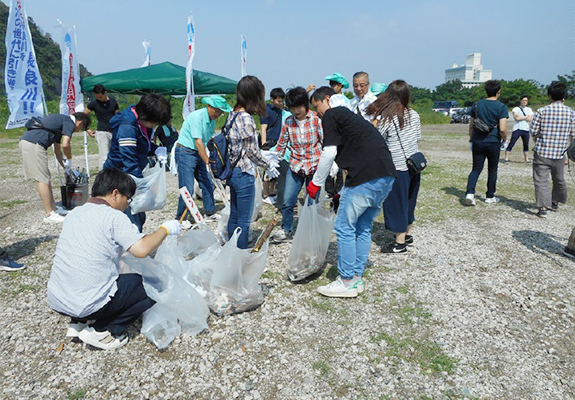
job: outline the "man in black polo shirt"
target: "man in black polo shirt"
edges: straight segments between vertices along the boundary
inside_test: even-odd
[[[329,99],[335,93],[332,88],[324,86],[316,90],[311,97],[312,104],[322,119],[324,138],[322,154],[312,181],[306,189],[311,198],[315,198],[318,191],[329,175],[334,159],[341,170],[347,171],[346,181],[341,191],[340,203],[334,226],[337,237],[338,265],[339,277],[331,283],[317,289],[320,294],[330,297],[355,297],[364,290],[363,276],[371,245],[371,232],[374,220],[381,210],[382,204],[391,190],[396,176],[396,171],[390,153],[382,136],[367,120],[342,106],[331,108]]]
[[[72,133],[84,130],[90,123],[90,119],[85,113],[76,113],[70,116],[59,114],[49,115],[41,119],[42,128],[27,130],[21,137],[19,145],[23,160],[25,177],[36,181],[37,189],[41,198],[46,216],[43,222],[63,222],[66,210],[56,206],[51,185],[51,178],[48,166],[47,148],[53,145],[56,157],[61,166],[68,172],[71,167],[72,156],[70,142]],[[63,158],[62,151],[67,158]]]
[[[101,168],[106,159],[111,146],[112,133],[112,129],[109,122],[112,117],[118,112],[119,108],[117,101],[113,97],[109,97],[105,88],[103,85],[95,85],[93,91],[95,99],[90,102],[84,112],[89,115],[94,110],[98,122],[96,131],[87,130],[88,134],[96,139],[98,145],[99,167]]]

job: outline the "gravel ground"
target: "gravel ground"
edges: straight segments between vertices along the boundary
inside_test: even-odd
[[[563,399],[575,397],[575,296],[573,291],[575,263],[561,254],[573,226],[573,207],[569,203],[543,220],[536,218],[530,166],[518,162],[500,166],[499,194],[502,203],[466,208],[461,203],[471,163],[463,124],[424,127],[423,151],[431,162],[423,177],[415,231],[415,244],[406,255],[383,254],[380,249],[390,243],[391,236],[384,230],[381,215],[376,221],[364,294],[356,299],[322,299],[314,289],[336,277],[336,248],[333,236],[323,274],[306,284],[291,285],[285,277],[290,244],[272,245],[262,283],[268,292],[264,305],[255,311],[223,318],[209,317],[209,330],[195,337],[180,336],[165,351],[159,351],[139,333],[140,323],[129,329],[130,343],[119,350],[106,352],[64,338],[68,320],[48,308],[46,287],[60,226],[43,224],[40,201],[33,185],[23,180],[16,140],[1,139],[0,243],[15,258],[29,267],[24,271],[0,274],[0,374],[0,398],[89,399],[331,399],[452,398],[507,399]],[[144,230],[149,232],[174,214],[176,203],[176,178],[168,177],[169,198],[165,210],[150,213]],[[263,218],[252,226],[261,230],[273,209],[264,204]],[[478,194],[485,188],[485,172],[478,183]],[[519,161],[521,153],[516,149],[511,158]],[[77,149],[82,141],[73,139]]]

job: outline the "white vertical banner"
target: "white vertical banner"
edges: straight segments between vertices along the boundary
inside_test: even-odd
[[[62,30],[62,39],[60,43],[60,47],[62,55],[62,91],[59,110],[61,114],[70,115],[76,112],[80,112],[84,111],[84,101],[80,83],[80,69],[77,54],[75,27],[67,27],[59,20]]]
[[[5,41],[6,49],[5,80],[5,86],[8,104],[11,113],[6,124],[6,129],[22,127],[31,117],[36,116],[42,117],[44,113],[43,108],[44,99],[42,79],[37,65],[35,53],[26,13],[21,0],[10,0],[9,15],[7,25]]]
[[[194,90],[193,73],[193,69],[192,65],[195,52],[195,26],[193,17],[192,13],[188,18],[187,27],[188,53],[188,59],[186,69],[186,82],[187,94],[183,106],[183,112],[182,114],[184,119],[192,112],[195,110]]]
[[[247,46],[246,39],[245,35],[241,35],[241,64],[242,74],[241,76],[243,77],[247,75],[247,67],[246,63],[247,51]]]
[[[142,44],[144,48],[145,52],[145,60],[141,67],[146,67],[151,65],[151,42],[149,41],[143,41]]]

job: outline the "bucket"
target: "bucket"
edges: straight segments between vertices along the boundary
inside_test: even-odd
[[[83,184],[66,184],[67,198],[67,208],[72,209],[81,205],[85,204],[89,196],[89,186],[88,182]]]

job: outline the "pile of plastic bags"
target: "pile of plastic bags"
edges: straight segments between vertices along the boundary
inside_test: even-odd
[[[149,297],[157,303],[144,313],[141,331],[150,341],[160,349],[166,348],[180,333],[193,336],[207,329],[207,320],[211,310],[217,315],[222,316],[252,310],[261,305],[264,300],[263,293],[258,282],[265,268],[268,251],[267,242],[257,254],[237,248],[239,228],[224,246],[220,246],[217,239],[208,226],[201,224],[198,229],[193,229],[183,234],[178,238],[168,236],[157,252],[155,258],[137,258],[128,253],[124,254],[121,260],[121,273],[133,272],[142,275],[145,289]]]

